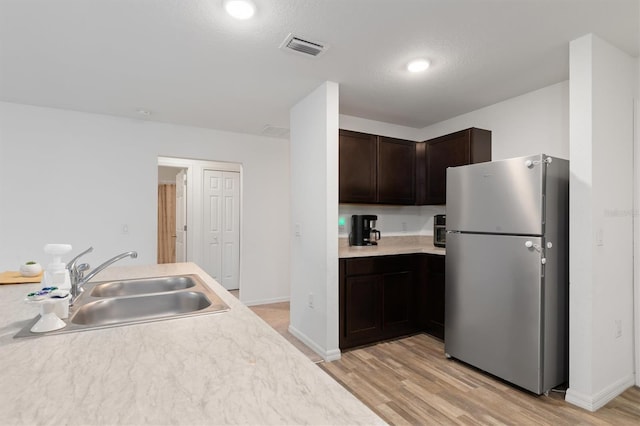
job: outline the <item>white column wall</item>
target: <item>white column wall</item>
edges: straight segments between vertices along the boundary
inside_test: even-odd
[[[290,331],[327,360],[339,359],[340,355],[338,344],[338,113],[338,84],[331,82],[326,82],[295,105],[290,111],[291,169],[291,270]]]
[[[634,336],[635,340],[635,382],[636,386],[640,386],[640,58],[636,58],[636,65],[638,72],[637,76],[636,99],[634,106],[635,119],[634,134],[634,324],[635,332]],[[639,10],[638,22],[640,22],[640,8]]]
[[[632,226],[633,206],[633,105],[637,84],[637,60],[591,34],[571,42],[570,50],[570,137],[571,167],[570,196],[570,344],[569,387],[566,400],[589,410],[597,410],[634,383],[633,304],[633,230]]]

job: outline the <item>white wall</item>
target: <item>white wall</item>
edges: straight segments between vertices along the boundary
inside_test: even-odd
[[[173,167],[163,166],[158,168],[158,184],[175,184],[176,180],[176,175],[183,169],[178,167]]]
[[[326,82],[294,106],[290,111],[291,143],[291,276],[290,331],[327,360],[338,359],[340,355],[338,344],[338,231],[336,226],[338,218],[338,84],[331,82]]]
[[[421,129],[382,122],[341,114],[339,117],[339,128],[342,129],[366,133],[389,137],[417,141],[422,141],[421,136]]]
[[[568,119],[569,107],[568,94],[569,82],[565,81],[453,118],[424,128],[420,133],[419,140],[426,140],[471,127],[492,130],[492,159],[496,160],[542,153],[565,159],[569,159],[569,136]]]
[[[86,258],[93,266],[122,251],[138,250],[139,258],[128,262],[151,264],[156,262],[158,156],[176,157],[241,163],[243,167],[243,234],[241,259],[242,299],[250,303],[287,299],[289,295],[289,192],[289,141],[234,133],[8,103],[0,103],[0,266],[0,270],[17,268],[22,261],[32,259],[48,263],[42,252],[43,244],[51,242],[71,243],[76,253],[93,244],[95,251]],[[122,224],[128,224],[128,234],[122,234]]]
[[[638,78],[636,90],[636,100],[634,104],[635,109],[634,142],[634,245],[634,324],[635,332],[634,336],[635,348],[635,385],[640,387],[640,261],[639,257],[640,249],[640,148],[640,58],[637,58],[636,65],[638,68]],[[640,23],[640,7],[638,11]],[[640,34],[638,36],[640,40]]]
[[[634,383],[633,300],[633,226],[633,104],[636,93],[638,75],[637,60],[591,34],[570,42],[570,129],[571,171],[570,192],[570,377],[566,400],[589,410],[598,409]]]

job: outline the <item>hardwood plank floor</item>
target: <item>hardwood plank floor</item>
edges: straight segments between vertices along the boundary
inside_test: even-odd
[[[290,306],[289,302],[277,302],[279,303],[251,306],[249,308],[260,317],[299,350],[315,363],[323,362],[322,357],[316,353],[310,348],[288,331]]]
[[[333,377],[386,421],[395,425],[640,425],[640,389],[635,387],[628,390],[594,414],[565,402],[563,394],[554,392],[547,396],[537,396],[518,389],[461,362],[445,359],[443,342],[425,334],[420,334],[402,339],[344,352],[340,360],[318,365]]]

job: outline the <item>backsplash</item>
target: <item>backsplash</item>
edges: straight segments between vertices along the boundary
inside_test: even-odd
[[[339,204],[339,218],[344,221],[344,226],[339,225],[339,237],[347,237],[350,231],[351,221],[351,216],[355,214],[363,215],[365,214],[378,215],[378,220],[375,228],[380,230],[383,236],[424,235],[433,235],[433,216],[437,214],[445,214],[445,206],[399,206],[377,205],[343,204]]]

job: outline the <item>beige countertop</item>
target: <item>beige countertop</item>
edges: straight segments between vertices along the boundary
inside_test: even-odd
[[[27,293],[39,288],[40,284],[0,285],[0,360],[3,370],[0,376],[0,424],[102,425],[221,424],[385,424],[381,419],[193,263],[167,265],[111,267],[97,276],[95,281],[197,273],[231,308],[228,312],[118,327],[33,338],[13,339],[14,335],[37,315],[37,309],[22,302]]]
[[[348,238],[339,238],[339,258],[346,258],[393,255],[400,254],[406,254],[421,253],[441,255],[445,255],[446,251],[444,248],[435,247],[433,244],[433,236],[406,236],[386,237],[383,235],[376,246],[362,246],[364,247],[348,246]]]

